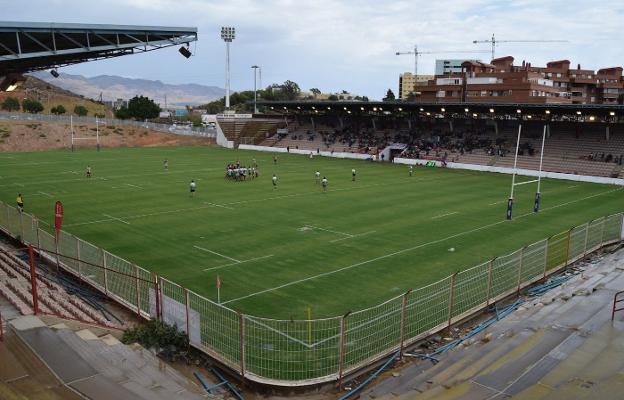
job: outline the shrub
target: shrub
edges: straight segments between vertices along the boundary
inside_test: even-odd
[[[122,342],[126,344],[137,342],[146,348],[163,348],[172,345],[178,348],[184,348],[188,347],[188,339],[185,333],[178,331],[176,327],[168,325],[162,321],[152,320],[146,323],[134,328],[125,331],[122,338]]]

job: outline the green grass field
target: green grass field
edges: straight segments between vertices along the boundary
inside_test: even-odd
[[[507,175],[418,167],[410,178],[406,166],[281,154],[275,166],[270,153],[250,152],[204,147],[103,149],[100,153],[90,150],[0,154],[0,199],[14,206],[18,191],[24,194],[27,212],[36,214],[43,222],[52,223],[54,201],[62,200],[66,212],[63,229],[211,299],[217,299],[216,276],[222,278],[221,301],[232,308],[263,317],[304,319],[309,305],[314,317],[332,316],[374,305],[414,287],[423,286],[458,271],[596,218],[624,210],[622,187],[545,179],[542,184],[543,202],[540,214],[531,213],[536,184],[517,186],[513,221],[504,221],[511,177]],[[260,178],[243,183],[224,179],[225,164],[239,159],[248,165],[255,156],[261,172]],[[324,194],[313,178],[316,168],[329,179],[329,190]],[[197,194],[189,197],[189,180],[197,180]],[[83,177],[87,164],[93,166],[94,178]],[[273,190],[270,179],[275,172],[279,179],[278,189]],[[357,168],[357,182],[351,182],[351,168]],[[170,161],[169,171],[162,170],[165,157]]]

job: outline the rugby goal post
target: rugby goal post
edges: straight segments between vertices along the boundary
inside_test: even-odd
[[[75,145],[81,141],[86,141],[95,140],[96,144],[96,149],[99,153],[100,149],[99,128],[100,120],[99,122],[97,115],[95,118],[96,130],[96,134],[95,138],[93,137],[80,137],[76,136],[74,129],[73,122],[73,116],[70,116],[71,143],[71,151],[74,152],[75,150]]]
[[[507,211],[506,216],[508,220],[512,220],[514,195],[514,187],[537,182],[537,189],[535,195],[533,211],[535,212],[539,212],[541,201],[541,182],[543,162],[543,155],[547,129],[548,125],[545,123],[543,130],[543,135],[541,147],[539,169],[537,179],[520,182],[516,182],[518,154],[522,128],[522,123],[519,123],[515,153],[510,194],[507,205]]]

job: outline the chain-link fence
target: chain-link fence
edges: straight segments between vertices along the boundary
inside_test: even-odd
[[[0,202],[0,228],[10,235],[36,247],[45,257],[145,318],[159,318],[187,333],[192,345],[227,365],[244,377],[262,383],[295,386],[338,380],[347,374],[371,363],[445,328],[537,281],[607,244],[618,242],[622,239],[623,213],[597,219],[455,274],[427,286],[412,290],[376,306],[332,318],[309,320],[276,320],[243,314],[218,304],[63,231],[56,237],[38,227],[37,219]]]
[[[170,125],[143,121],[113,119],[111,118],[100,118],[63,115],[40,114],[20,113],[12,113],[0,112],[0,120],[19,120],[49,122],[62,122],[69,123],[71,119],[75,123],[95,124],[96,122],[102,126],[131,126],[180,135],[216,138],[216,130],[211,127],[195,127],[191,125],[175,124]]]

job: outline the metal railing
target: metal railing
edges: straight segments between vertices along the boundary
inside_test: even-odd
[[[69,123],[72,118],[74,123],[80,123],[95,124],[97,119],[98,124],[109,126],[131,126],[154,130],[156,131],[181,135],[190,136],[207,137],[212,138],[216,137],[216,132],[214,128],[208,127],[193,127],[192,125],[164,124],[143,121],[112,119],[114,118],[105,118],[85,117],[65,115],[37,114],[25,113],[14,113],[0,112],[0,120],[13,120],[30,121],[53,122],[64,122]]]
[[[621,295],[624,295],[624,291],[619,291],[621,292],[617,292],[614,296],[612,312],[612,316],[611,320],[613,321],[615,317],[615,313],[619,311],[624,311],[624,307],[618,308],[617,309],[617,304],[621,302],[624,302],[624,297],[620,298]]]
[[[457,273],[423,287],[411,290],[375,306],[336,317],[310,320],[280,320],[244,314],[223,306],[66,232],[61,231],[58,238],[39,228],[36,219],[0,202],[0,227],[8,234],[40,249],[42,255],[145,318],[159,318],[187,333],[191,344],[238,372],[242,377],[261,383],[285,386],[300,386],[331,381],[339,381],[346,375],[396,352],[402,354],[405,348],[435,332],[443,330],[490,305],[512,295],[607,244],[619,242],[622,236],[623,213],[616,214],[594,220]]]

